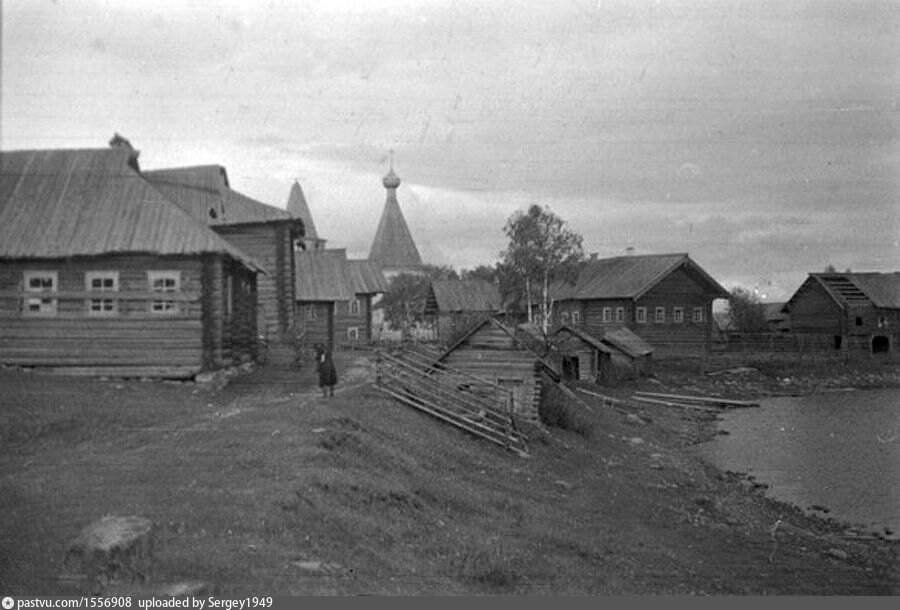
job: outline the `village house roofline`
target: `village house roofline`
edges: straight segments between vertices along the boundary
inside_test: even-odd
[[[722,286],[685,253],[623,256],[589,260],[584,262],[574,283],[559,281],[554,283],[551,292],[555,300],[586,300],[619,298],[637,300],[649,291],[664,278],[680,267],[684,266],[706,285],[713,298],[728,298],[729,292]]]
[[[328,249],[330,250],[300,251],[295,253],[295,274],[296,296],[297,301],[318,302],[347,301],[358,295],[369,295],[387,292],[388,287],[383,275],[377,265],[365,260],[348,260],[346,254],[346,249]]]
[[[782,311],[789,313],[792,304],[805,286],[810,282],[816,282],[832,299],[839,306],[844,310],[852,306],[850,302],[835,286],[833,280],[842,280],[848,282],[867,298],[873,306],[883,309],[900,309],[900,272],[850,272],[840,273],[821,272],[817,273],[809,273],[807,278],[786,303]]]
[[[563,323],[553,334],[557,334],[562,331],[567,331],[597,349],[607,354],[617,350],[633,358],[637,358],[651,354],[654,350],[652,346],[629,329],[623,326],[608,329],[601,338],[597,338],[575,327]]]
[[[226,168],[220,165],[199,165],[190,167],[167,168],[144,171],[143,175],[171,200],[197,219],[211,226],[281,222],[304,222],[292,216],[287,210],[272,206],[256,200],[230,187]],[[215,216],[211,215],[211,210],[215,210]]]
[[[0,151],[0,259],[48,259],[115,254],[190,255],[206,253],[224,253],[256,272],[264,272],[259,264],[188,214],[156,189],[141,175],[137,161],[138,151],[123,147],[94,149],[65,149]]]
[[[434,298],[434,304],[437,310],[425,313],[438,313],[492,311],[499,311],[504,308],[498,286],[482,279],[473,279],[471,280],[432,280],[431,285],[431,294]]]

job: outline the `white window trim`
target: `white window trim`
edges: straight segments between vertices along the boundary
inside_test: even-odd
[[[39,295],[55,294],[58,290],[58,271],[23,271],[23,280],[24,292]],[[58,312],[58,301],[56,297],[51,298],[44,296],[25,296],[23,300],[22,314],[28,316],[56,316]],[[50,278],[52,286],[49,290],[30,288],[30,280],[34,278]],[[38,306],[38,311],[29,311],[30,302],[35,300]]]
[[[361,315],[362,310],[361,303],[361,299],[355,298],[350,300],[349,307],[349,314],[353,316],[357,316]]]
[[[563,324],[568,323],[569,319],[569,312],[565,311],[560,314],[560,319]]]
[[[625,312],[624,307],[617,307],[615,311],[615,321],[618,322],[624,322],[625,318]]]
[[[147,272],[148,284],[149,291],[152,293],[166,294],[180,292],[181,288],[181,272],[177,270],[165,271],[154,270]],[[160,298],[151,298],[149,305],[150,313],[161,315],[174,315],[178,313],[178,305],[177,301]],[[154,283],[158,280],[167,280],[174,279],[173,287],[170,288],[166,287],[162,290],[154,289]]]
[[[580,312],[578,311],[573,311],[571,314],[571,320],[573,324],[579,324],[580,322]]]
[[[114,293],[119,291],[119,271],[87,271],[85,274],[85,288],[87,292],[96,293]],[[92,297],[86,300],[86,304],[88,315],[93,316],[111,316],[118,315],[119,311],[119,303],[118,299],[112,298],[100,298]],[[112,279],[112,287],[108,289],[102,286],[98,288],[92,286],[94,279]],[[99,305],[100,309],[94,309],[95,305]],[[106,309],[107,303],[111,309]]]
[[[602,312],[602,321],[605,323],[612,322],[612,308],[608,307],[603,307]]]
[[[647,322],[647,311],[646,307],[637,307],[635,311],[635,320],[637,324],[643,324]]]
[[[665,323],[665,307],[655,307],[654,314],[654,323]]]
[[[703,307],[694,307],[692,314],[692,322],[703,322],[704,318]]]
[[[347,327],[347,336],[348,340],[359,340],[359,327]]]
[[[684,323],[684,311],[682,307],[673,307],[673,322],[678,323]]]

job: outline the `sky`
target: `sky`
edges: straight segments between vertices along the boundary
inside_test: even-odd
[[[226,166],[232,188],[266,203],[284,208],[295,179],[303,186],[319,235],[354,258],[367,258],[386,196],[380,180],[389,168],[389,150],[402,184],[396,194],[424,262],[464,269],[496,262],[507,241],[502,228],[511,215],[535,202],[551,210],[583,237],[585,251],[602,256],[686,252],[726,288],[745,287],[769,301],[789,298],[807,275],[829,266],[857,271],[900,271],[900,62],[900,4],[892,0],[739,1],[561,0],[203,1],[4,0],[2,7],[0,94],[0,149],[102,148],[116,131],[132,141],[144,169],[217,163]]]

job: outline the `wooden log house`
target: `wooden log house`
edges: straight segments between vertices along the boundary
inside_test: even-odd
[[[347,259],[345,249],[328,249],[296,252],[296,290],[298,321],[301,332],[303,346],[308,348],[320,343],[332,349],[368,344],[372,339],[373,315],[373,296],[387,291],[387,284],[377,265],[368,261]]]
[[[686,254],[626,256],[591,260],[584,263],[573,282],[558,282],[551,289],[556,305],[556,321],[582,330],[595,337],[603,336],[609,329],[625,327],[654,347],[656,356],[705,354],[709,352],[712,334],[712,304],[715,299],[728,298],[729,293]]]
[[[538,419],[541,384],[540,376],[542,369],[553,367],[517,340],[515,331],[491,316],[476,324],[438,357],[437,361],[466,374],[489,381],[510,390],[513,400],[513,411],[515,415],[534,421]]]
[[[189,377],[199,372],[251,361],[256,355],[256,278],[261,269],[254,260],[167,199],[141,175],[137,152],[128,145],[101,149],[9,151],[0,153],[0,360],[3,364],[48,367],[78,374]]]
[[[791,334],[802,336],[826,338],[825,344],[835,351],[878,354],[895,356],[900,343],[900,272],[887,273],[861,272],[847,273],[811,273],[786,304],[783,310],[790,315]]]
[[[653,350],[651,346],[624,327],[607,330],[601,339],[596,338],[580,329],[563,324],[554,332],[551,341],[553,347],[550,356],[564,380],[575,380],[606,384],[614,384],[624,379],[631,379],[648,371]]]
[[[226,169],[218,164],[147,171],[142,172],[146,179],[167,198],[197,220],[204,223],[224,239],[254,259],[267,272],[258,278],[258,331],[272,343],[293,342],[295,318],[294,244],[305,237],[304,222],[287,211],[255,200],[231,188]]]

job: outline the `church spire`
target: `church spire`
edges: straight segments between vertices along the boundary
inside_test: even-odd
[[[391,151],[391,160],[389,172],[383,177],[382,182],[386,192],[386,198],[383,211],[370,252],[369,259],[380,264],[387,275],[405,272],[418,272],[422,266],[422,261],[410,231],[400,208],[396,193],[401,181],[394,171],[393,164],[393,151]]]

